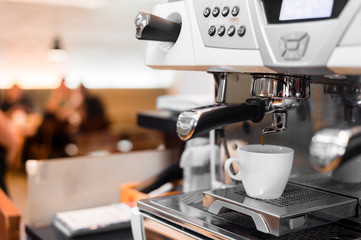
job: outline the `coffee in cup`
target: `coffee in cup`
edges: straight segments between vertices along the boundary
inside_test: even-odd
[[[294,150],[290,148],[281,146],[256,144],[252,145],[239,146],[237,149],[238,158],[229,158],[225,163],[225,171],[234,179],[242,182],[247,195],[254,198],[263,199],[273,199],[281,197],[282,194],[287,184],[292,169],[294,154]],[[231,172],[231,163],[237,163],[239,171],[236,173]]]

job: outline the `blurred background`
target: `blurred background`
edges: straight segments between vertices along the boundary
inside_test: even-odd
[[[137,138],[142,139],[142,144],[133,143],[135,149],[148,148],[153,148],[161,143],[156,132],[149,135],[147,131],[136,126],[136,115],[139,110],[155,109],[157,96],[172,94],[207,94],[211,92],[213,83],[209,76],[205,73],[193,73],[153,70],[144,65],[145,42],[136,40],[135,35],[134,18],[139,11],[150,12],[154,5],[166,1],[154,0],[150,1],[142,0],[67,0],[63,1],[49,0],[0,0],[0,104],[4,106],[14,86],[21,92],[19,98],[25,98],[28,105],[26,111],[27,116],[15,113],[17,124],[33,121],[32,126],[28,125],[31,137],[38,131],[45,115],[48,111],[49,100],[54,94],[52,90],[60,88],[62,80],[64,87],[75,91],[80,85],[101,102],[105,117],[108,122],[107,132],[118,140],[122,138]],[[3,111],[7,111],[9,107],[1,107]],[[149,145],[144,141],[150,137]],[[74,115],[72,121],[77,121]],[[14,102],[18,100],[9,100]]]
[[[166,95],[213,95],[213,77],[203,72],[161,71],[148,68],[144,63],[144,55],[146,42],[135,39],[134,18],[139,11],[150,12],[154,5],[167,1],[154,0],[0,0],[0,117],[4,119],[3,129],[10,129],[15,133],[12,144],[8,138],[4,141],[10,143],[0,146],[3,156],[2,163],[6,163],[7,167],[0,166],[1,170],[8,169],[2,175],[6,176],[7,189],[2,189],[9,195],[21,212],[24,222],[27,221],[28,202],[27,181],[25,162],[30,159],[51,159],[150,150],[165,149],[168,135],[161,131],[138,126],[137,119],[139,112],[157,110],[157,98]],[[9,162],[5,156],[11,146],[16,146],[16,156]],[[138,176],[140,181],[146,176]],[[162,170],[155,168],[154,173]]]
[[[153,5],[161,1],[124,0],[120,1],[110,0],[67,0],[63,1],[49,0],[1,0],[0,5],[1,23],[0,46],[1,54],[0,58],[1,76],[0,87],[9,88],[16,81],[22,88],[55,88],[58,84],[60,75],[66,75],[68,87],[76,87],[81,81],[88,88],[168,88],[171,84],[170,73],[166,73],[150,70],[143,65],[142,57],[144,50],[144,42],[135,41],[134,34],[134,17],[139,10],[150,11]],[[53,48],[57,39],[61,48],[65,50],[64,56],[52,56],[49,50]],[[129,79],[138,79],[133,82]]]

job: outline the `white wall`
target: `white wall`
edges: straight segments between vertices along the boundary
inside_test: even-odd
[[[69,85],[75,87],[79,81],[84,81],[88,87],[96,88],[103,87],[125,88],[130,87],[168,87],[173,77],[173,73],[169,71],[157,71],[144,66],[144,54],[145,43],[135,39],[135,31],[134,18],[139,11],[150,12],[152,8],[158,1],[122,0],[104,0],[105,6],[97,8],[90,8],[78,7],[75,2],[86,3],[82,0],[64,1],[72,4],[65,5],[43,4],[37,3],[45,1],[56,2],[48,0],[17,1],[3,0],[0,4],[0,88],[10,87],[15,80],[26,88],[44,88],[57,86],[62,75],[66,76],[69,81]],[[47,50],[51,47],[54,36],[59,36],[64,47],[67,51],[67,61],[59,63],[48,61]],[[88,0],[90,7],[95,1]]]

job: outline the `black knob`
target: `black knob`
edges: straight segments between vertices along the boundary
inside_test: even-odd
[[[177,39],[180,33],[181,27],[181,23],[177,23],[148,13],[139,12],[135,19],[136,31],[136,38],[142,40],[150,40],[168,42],[176,42]]]

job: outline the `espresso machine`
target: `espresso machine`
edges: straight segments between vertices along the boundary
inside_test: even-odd
[[[171,0],[166,3],[156,5],[151,13],[140,12],[136,17],[136,38],[147,41],[145,63],[150,67],[156,69],[203,71],[213,74],[216,88],[214,105],[187,110],[179,114],[177,125],[178,136],[184,141],[208,134],[215,150],[211,155],[212,188],[170,196],[141,200],[133,210],[132,227],[134,239],[361,239],[361,77],[361,0]],[[261,139],[266,143],[287,146],[296,150],[292,173],[283,195],[277,199],[259,200],[247,196],[241,183],[230,179],[224,172],[224,161],[232,155],[239,144],[260,143]]]

